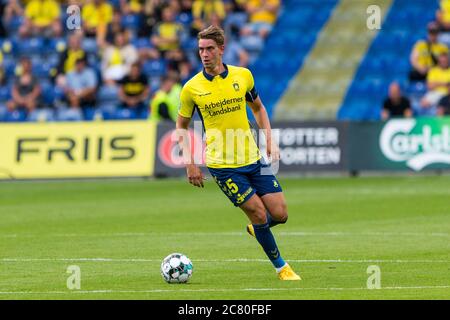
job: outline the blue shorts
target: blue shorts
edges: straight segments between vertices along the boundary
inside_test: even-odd
[[[208,168],[215,181],[225,194],[235,206],[240,206],[251,197],[255,192],[258,196],[262,196],[266,194],[281,192],[282,189],[278,181],[270,170],[270,166],[258,161],[254,163],[243,167],[235,168]]]

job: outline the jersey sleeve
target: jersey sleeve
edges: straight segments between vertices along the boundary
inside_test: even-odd
[[[258,95],[255,85],[253,76],[250,70],[246,69],[245,70],[246,78],[247,82],[246,97],[246,101],[251,102],[255,101],[257,99]]]
[[[181,91],[180,98],[180,102],[178,114],[186,118],[191,118],[193,114],[194,110],[195,104],[192,98],[192,96],[189,89],[185,86],[184,86]]]

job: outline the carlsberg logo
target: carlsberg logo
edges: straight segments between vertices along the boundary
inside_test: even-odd
[[[393,120],[388,122],[383,129],[380,136],[380,147],[385,157],[396,162],[405,162],[408,167],[416,171],[420,171],[427,166],[433,164],[450,164],[450,125],[446,124],[435,127],[434,124],[440,123],[432,120],[427,123],[421,124],[417,124],[418,121],[414,119],[405,119],[403,120]]]

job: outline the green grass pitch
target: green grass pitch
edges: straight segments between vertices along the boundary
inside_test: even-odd
[[[0,299],[384,299],[450,299],[450,176],[403,176],[390,177],[280,179],[286,195],[290,214],[288,223],[273,228],[281,253],[304,279],[299,282],[283,282],[278,280],[273,268],[256,241],[245,233],[246,216],[235,208],[209,178],[204,189],[193,188],[183,180],[112,180],[92,181],[0,182]],[[160,261],[171,252],[182,252],[193,260],[194,274],[189,284],[166,284],[160,275]],[[79,266],[81,271],[81,290],[67,290],[67,268],[71,265]],[[367,290],[367,267],[377,264],[381,271],[381,289]]]

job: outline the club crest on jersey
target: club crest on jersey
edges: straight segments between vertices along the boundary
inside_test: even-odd
[[[239,84],[235,82],[234,84],[233,82],[233,87],[235,91],[239,91]]]

